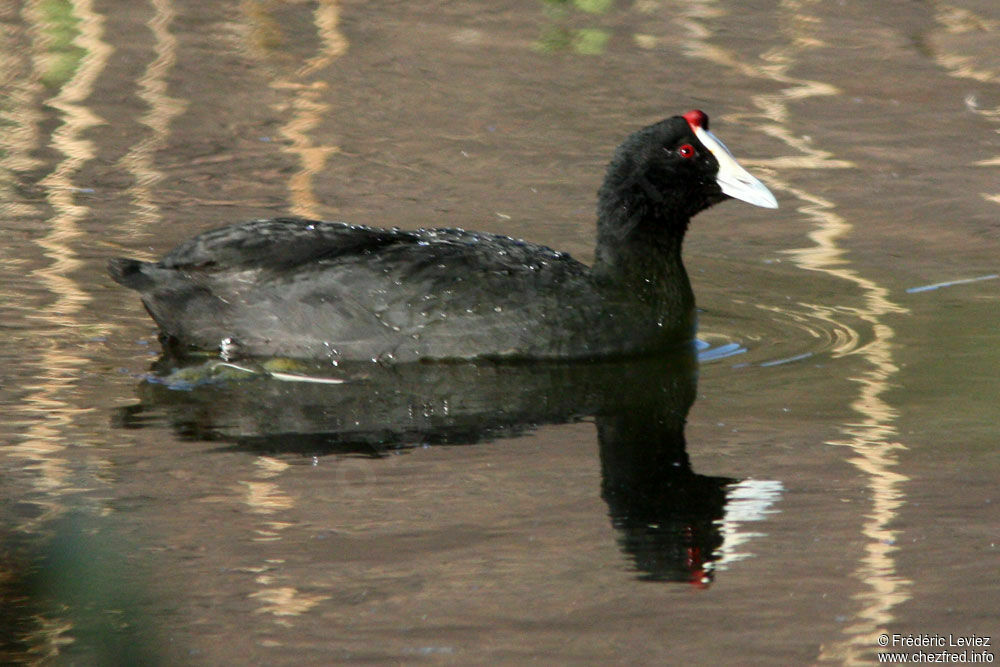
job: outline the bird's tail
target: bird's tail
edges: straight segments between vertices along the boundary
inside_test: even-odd
[[[161,281],[156,278],[156,274],[163,271],[152,263],[126,258],[113,258],[108,261],[107,269],[110,276],[114,281],[126,287],[142,292],[152,289]]]

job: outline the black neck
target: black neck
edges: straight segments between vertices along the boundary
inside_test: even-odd
[[[627,297],[639,300],[662,312],[678,316],[688,316],[694,308],[694,296],[681,257],[682,244],[688,221],[687,217],[672,216],[659,206],[632,206],[626,201],[620,201],[614,206],[601,205],[595,261],[591,271],[595,281],[606,288],[625,292]]]

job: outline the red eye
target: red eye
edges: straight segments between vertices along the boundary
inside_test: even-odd
[[[695,156],[696,151],[694,147],[690,144],[682,144],[677,150],[678,154],[683,158],[689,159]]]

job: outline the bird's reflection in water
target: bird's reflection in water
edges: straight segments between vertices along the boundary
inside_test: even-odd
[[[667,356],[601,363],[444,363],[386,366],[374,364],[310,366],[295,362],[226,362],[214,360],[185,365],[164,357],[139,387],[140,403],[121,409],[115,418],[124,429],[167,420],[181,437],[228,442],[241,451],[310,455],[359,454],[380,457],[395,449],[432,444],[474,444],[522,434],[538,426],[594,418],[599,441],[603,496],[621,545],[643,580],[684,581],[707,586],[718,563],[737,556],[726,544],[746,541],[739,528],[745,521],[763,519],[781,491],[778,482],[764,482],[764,493],[750,481],[696,474],[691,468],[684,439],[684,423],[695,396],[697,362],[693,350],[686,349]]]

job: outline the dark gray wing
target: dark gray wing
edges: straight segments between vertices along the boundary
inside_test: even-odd
[[[337,222],[325,222],[296,218],[277,218],[252,221],[204,232],[181,244],[162,258],[159,264],[166,268],[204,269],[215,270],[259,268],[285,270],[322,259],[330,259],[345,255],[362,255],[386,246],[401,243],[417,243],[414,233],[395,229],[379,229]]]

